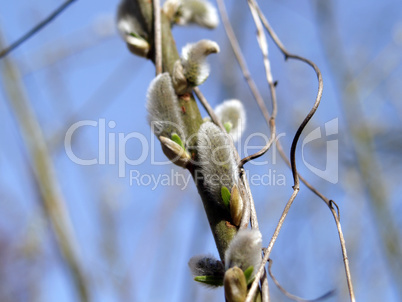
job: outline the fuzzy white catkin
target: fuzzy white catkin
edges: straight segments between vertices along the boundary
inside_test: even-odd
[[[139,9],[134,1],[130,0],[122,0],[118,8],[117,23],[118,29],[121,36],[126,42],[131,52],[137,55],[145,57],[147,56],[150,48],[149,44],[146,39],[147,39],[147,34],[139,20],[141,20],[139,13]],[[134,34],[135,36],[131,35]]]
[[[242,229],[235,236],[230,243],[228,248],[225,253],[225,268],[226,270],[232,267],[236,266],[242,269],[243,271],[252,265],[254,269],[252,275],[253,277],[258,269],[260,265],[262,256],[261,254],[262,244],[262,237],[260,232],[256,229]]]
[[[220,203],[222,202],[221,191],[222,186],[226,186],[230,191],[233,185],[238,183],[237,163],[235,159],[233,147],[227,134],[224,132],[217,126],[211,122],[206,122],[201,125],[198,134],[198,138],[197,147],[199,164],[204,180],[204,185],[207,191],[209,192],[213,199]]]
[[[181,114],[178,100],[173,87],[170,75],[167,73],[162,73],[152,80],[148,89],[147,100],[148,120],[154,133],[158,136],[163,136],[170,139],[173,133],[177,133],[183,142],[185,141],[185,136],[183,123],[180,114]]]
[[[182,0],[166,0],[163,5],[163,11],[164,13],[172,23],[174,22],[179,12],[178,10],[182,3]]]
[[[218,53],[220,50],[218,45],[216,42],[209,40],[202,40],[196,43],[190,43],[183,47],[182,51],[181,62],[183,69],[183,73],[188,82],[192,86],[197,86],[201,84],[206,80],[209,75],[210,69],[208,64],[205,59],[209,54],[214,53]]]
[[[211,29],[216,28],[219,24],[219,20],[217,12],[215,7],[210,3],[206,1],[200,0],[182,0],[179,9],[179,14],[178,18],[176,22],[180,25],[194,24]]]
[[[232,100],[227,100],[222,103],[215,108],[215,112],[217,116],[220,120],[222,124],[230,123],[232,127],[229,133],[232,137],[234,142],[238,141],[244,131],[246,123],[246,116],[244,107],[241,101],[234,99],[230,99]]]
[[[225,271],[224,267],[221,261],[217,260],[216,258],[211,255],[198,255],[191,258],[188,264],[193,276],[221,276],[223,280],[223,278]]]

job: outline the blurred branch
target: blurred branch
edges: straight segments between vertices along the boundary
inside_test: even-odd
[[[75,1],[76,0],[69,0],[65,2],[60,6],[50,15],[30,30],[16,41],[9,46],[0,51],[0,60],[4,57],[35,34],[38,32],[45,26],[49,23],[67,8],[71,3]]]
[[[372,212],[376,226],[380,233],[379,240],[385,252],[388,267],[394,280],[394,286],[398,294],[400,299],[402,299],[402,267],[401,263],[402,255],[401,241],[394,214],[389,207],[389,195],[380,168],[374,148],[374,140],[373,135],[369,128],[363,112],[357,86],[353,79],[352,73],[347,66],[346,61],[346,55],[342,47],[342,41],[337,30],[338,27],[333,14],[334,9],[329,1],[316,1],[317,16],[319,25],[318,30],[327,60],[338,82],[339,90],[342,94],[341,103],[347,127],[352,137],[352,146],[354,155],[356,159],[356,165],[361,174],[361,180],[365,188],[365,192],[368,192],[368,201],[373,210]],[[357,124],[356,117],[359,117]]]
[[[41,195],[42,206],[47,218],[52,226],[54,230],[57,241],[58,247],[64,257],[67,266],[73,278],[74,284],[82,302],[86,302],[90,300],[90,295],[87,282],[77,254],[77,246],[68,213],[64,203],[51,159],[39,124],[24,92],[24,88],[18,71],[6,57],[2,62],[1,71],[4,82],[4,87],[7,94],[10,104],[14,111],[29,153],[31,158],[35,177],[40,189]],[[3,44],[0,36],[0,48]]]

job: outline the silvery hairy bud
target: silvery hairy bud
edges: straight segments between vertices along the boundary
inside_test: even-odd
[[[238,175],[237,164],[234,153],[235,151],[233,146],[231,143],[227,133],[223,132],[220,128],[211,122],[206,122],[201,125],[198,134],[197,148],[200,171],[202,174],[205,188],[213,200],[222,205],[227,206],[223,200],[222,188],[226,187],[225,191],[232,187],[238,183]]]
[[[253,271],[250,277],[252,278],[257,271],[260,265],[262,257],[261,251],[262,247],[262,237],[260,232],[256,229],[248,230],[250,229],[241,229],[235,236],[230,243],[228,248],[225,253],[225,266],[226,270],[232,267],[238,267],[245,271],[251,267],[253,267]]]
[[[207,28],[212,29],[218,26],[219,20],[217,12],[214,6],[210,3],[206,1],[200,0],[169,0],[164,3],[163,9],[165,13],[172,22],[183,26],[191,24],[195,24],[199,26]]]
[[[232,137],[234,142],[238,141],[244,131],[246,123],[246,117],[245,110],[243,105],[240,101],[235,99],[230,99],[232,100],[227,100],[222,103],[215,108],[215,112],[217,116],[226,130]]]
[[[209,75],[210,69],[208,63],[206,62],[206,58],[209,54],[216,53],[220,51],[218,44],[210,40],[202,40],[196,43],[190,43],[183,47],[182,52],[181,59],[175,62],[173,73],[173,83],[177,94],[183,94],[190,91],[194,87],[201,85],[206,80]]]
[[[147,40],[148,36],[140,20],[142,20],[139,14],[139,8],[135,1],[129,0],[123,0],[120,4],[118,9],[117,22],[117,26],[120,34],[127,44],[130,51],[138,56],[147,57],[150,49],[150,46]]]
[[[184,128],[177,96],[174,91],[170,75],[167,73],[162,73],[152,80],[148,89],[147,101],[148,119],[152,130],[161,142],[163,152],[172,162],[181,167],[186,168],[191,159],[190,156],[185,149],[185,138]]]
[[[209,287],[217,287],[223,285],[223,280],[225,272],[224,266],[223,266],[222,262],[209,255],[199,255],[191,258],[188,264],[189,266],[195,281],[197,281]]]

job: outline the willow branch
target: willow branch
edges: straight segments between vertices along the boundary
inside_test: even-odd
[[[259,107],[268,126],[270,122],[271,117],[269,113],[262,97],[250,73],[235,34],[228,18],[225,6],[223,0],[217,0],[219,10],[226,34],[228,38],[237,61],[241,69],[243,75],[249,87],[251,92]],[[326,197],[315,188],[303,177],[299,174],[300,180],[315,194],[319,197],[329,206],[329,199]],[[290,162],[285,153],[279,140],[276,140],[277,149],[281,157],[290,168],[291,166]]]
[[[246,301],[250,302],[258,286],[258,280],[262,275],[266,263],[268,259],[273,246],[279,234],[279,232],[288,213],[292,204],[296,197],[299,191],[299,180],[296,162],[296,147],[301,134],[308,122],[309,122],[319,106],[322,95],[323,87],[323,82],[321,73],[316,64],[306,58],[288,53],[284,48],[280,48],[285,55],[285,58],[293,58],[305,62],[313,68],[317,76],[318,84],[318,92],[314,104],[312,108],[297,130],[292,142],[290,154],[291,166],[294,181],[293,190],[294,190],[282,214],[274,233],[268,246],[266,254],[265,254],[259,270],[255,277],[255,279],[249,292]],[[277,45],[279,40],[275,35],[276,41],[269,30],[268,31]],[[254,7],[257,8],[256,2],[252,1]]]
[[[265,269],[265,265],[268,260],[273,247],[279,235],[281,228],[294,200],[298,194],[299,188],[294,187],[294,190],[290,198],[287,203],[278,223],[273,235],[268,246],[265,251],[265,253],[260,266],[257,273],[256,272],[255,278],[249,291],[245,302],[251,302],[254,295],[258,287],[258,283],[260,279],[263,275]]]
[[[257,39],[262,53],[266,76],[270,91],[272,104],[272,114],[269,119],[268,124],[271,130],[271,136],[269,140],[265,146],[259,151],[243,159],[242,160],[239,165],[241,167],[246,163],[251,160],[259,157],[265,154],[270,148],[276,137],[276,129],[275,120],[277,113],[277,101],[275,85],[273,80],[270,63],[268,56],[268,46],[261,21],[256,10],[252,4],[248,2],[251,13],[257,28]],[[264,102],[265,109],[266,107]]]
[[[263,99],[249,71],[238,41],[231,25],[224,2],[224,0],[217,0],[218,8],[226,34],[228,38],[237,61],[241,69],[243,75],[265,119],[269,126],[270,115],[266,107]]]
[[[248,182],[246,178],[245,171],[241,168],[239,172],[242,184],[239,188],[241,192],[242,198],[245,204],[244,205],[242,216],[240,224],[240,229],[247,228],[251,218],[251,224],[252,228],[258,228],[258,222],[254,202]],[[227,132],[207,100],[202,93],[198,87],[194,87],[193,91],[211,118],[213,122],[219,126],[224,132]],[[239,153],[235,152],[236,159],[240,160]],[[232,140],[233,150],[236,150]]]
[[[270,89],[272,105],[272,113],[271,117],[269,121],[269,125],[271,130],[271,135],[270,139],[266,145],[263,149],[256,153],[245,158],[240,162],[239,166],[242,166],[246,163],[254,158],[258,158],[267,152],[276,138],[276,131],[275,120],[277,113],[277,102],[275,86],[272,75],[270,62],[268,55],[268,46],[264,32],[263,27],[256,11],[254,7],[248,2],[251,13],[257,28],[257,39],[263,56],[263,60],[266,74],[267,81]],[[267,276],[265,268],[264,273],[261,279],[262,302],[269,302],[269,290]],[[256,212],[255,207],[253,202],[251,211],[255,213],[256,217]]]
[[[242,216],[240,224],[240,229],[245,229],[247,228],[250,221],[251,213],[251,203],[253,203],[252,195],[251,195],[244,169],[240,169],[241,180],[246,188],[246,193],[250,193],[248,197],[248,198],[243,199],[246,200],[244,207]],[[252,219],[257,220],[256,217]],[[253,222],[253,225],[255,225],[255,222]],[[258,220],[257,222],[258,225]]]
[[[276,44],[280,49],[285,56],[285,58],[291,58],[299,60],[304,62],[311,66],[316,72],[319,83],[319,87],[317,95],[316,101],[313,108],[307,117],[303,122],[296,135],[300,136],[301,132],[305,126],[311,118],[315,111],[318,106],[322,93],[323,84],[322,83],[322,77],[320,72],[317,66],[311,61],[299,56],[295,55],[289,53],[279,39],[255,1],[256,0],[249,0],[253,2],[258,11],[260,17],[267,31]],[[344,262],[345,271],[349,292],[350,300],[355,302],[355,298],[348,259],[346,250],[346,246],[341,227],[339,219],[339,208],[338,211],[338,216],[333,209],[331,201],[326,200],[322,199],[327,203],[336,222],[343,256]],[[295,157],[291,156],[292,173],[295,181],[295,185],[298,184],[298,177],[297,170],[295,164]],[[295,139],[293,141],[291,149],[291,154],[295,153],[297,141],[295,135]]]
[[[50,15],[45,19],[38,24],[17,40],[9,46],[0,51],[0,59],[1,59],[7,55],[12,51],[42,29],[42,28],[48,24],[68,7],[71,3],[75,1],[76,0],[69,0],[65,2],[60,6]]]
[[[235,34],[231,25],[227,14],[225,5],[223,0],[217,0],[218,7],[225,30],[229,40],[231,44],[237,60],[239,63],[245,77],[253,94],[258,96],[257,101],[268,123],[269,123],[270,116],[268,111],[261,96],[259,95],[257,87],[250,74],[248,71],[246,63],[240,49],[240,47]],[[258,222],[254,204],[251,194],[249,194],[250,205],[248,203],[246,210],[250,211],[251,224],[253,228],[258,228]],[[241,227],[247,226],[248,221],[242,219]],[[239,168],[240,174],[244,176],[244,171],[240,163]],[[250,192],[249,187],[247,192]]]
[[[202,181],[196,174],[198,168],[195,163],[194,165],[189,165],[189,170],[193,177],[197,187],[200,196],[202,200],[212,233],[221,259],[224,259],[225,252],[230,242],[237,232],[238,228],[230,224],[231,218],[229,213],[223,208],[212,201]],[[189,139],[188,146],[196,146],[196,135],[201,124],[202,120],[197,104],[192,94],[188,97],[179,97],[179,104],[181,112],[185,112],[182,116],[183,123],[187,131],[187,136]],[[170,21],[162,11],[161,16],[162,48],[162,68],[163,72],[168,72],[172,75],[174,63],[180,58],[176,46],[175,41],[172,35]],[[141,20],[143,20],[143,30],[147,32],[149,37],[152,37],[154,22],[153,6],[151,1],[146,0],[135,0],[133,4],[141,16]],[[247,194],[245,193],[244,184],[242,183],[239,188],[241,195],[246,198]],[[196,157],[196,150],[190,147],[190,152]],[[155,60],[155,55],[152,55],[150,59]],[[155,53],[154,47],[151,52]],[[148,41],[152,45],[152,41]]]
[[[226,132],[225,128],[224,127],[212,108],[207,100],[202,93],[198,87],[194,87],[193,90],[193,91],[206,111],[211,118],[212,121],[225,132]]]
[[[296,133],[292,142],[290,156],[290,160],[294,182],[294,186],[298,188],[299,186],[299,178],[297,170],[296,163],[295,154],[298,141],[302,132],[307,124],[315,113],[320,103],[322,97],[323,87],[323,83],[322,76],[321,72],[318,67],[315,63],[301,56],[289,53],[285,48],[282,43],[279,39],[276,34],[270,26],[267,20],[259,8],[255,0],[248,0],[257,11],[260,18],[269,34],[281,51],[285,56],[285,59],[291,58],[294,59],[299,60],[307,64],[313,68],[316,74],[318,82],[318,90],[317,94],[316,99],[312,108],[308,114],[299,127]]]
[[[261,280],[261,284],[262,300],[264,302],[269,302],[270,299],[269,294],[269,290],[267,274],[266,270],[264,268],[264,272],[263,277]]]

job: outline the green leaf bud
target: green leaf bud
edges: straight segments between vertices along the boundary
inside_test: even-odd
[[[230,196],[230,212],[233,223],[235,226],[239,226],[240,224],[243,212],[243,202],[238,188],[236,184],[234,184],[231,191]]]
[[[234,267],[228,269],[225,274],[224,278],[224,282],[225,296],[227,302],[242,302],[246,299],[247,293],[247,284],[245,276],[242,270],[238,267]]]
[[[221,196],[224,204],[229,210],[230,204],[231,194],[227,187],[223,186],[222,185],[221,192]]]
[[[180,145],[174,141],[165,137],[161,136],[160,135],[159,139],[161,143],[162,149],[164,153],[168,158],[170,160],[175,164],[181,167],[186,168],[191,159],[190,155],[186,152],[182,145]]]

